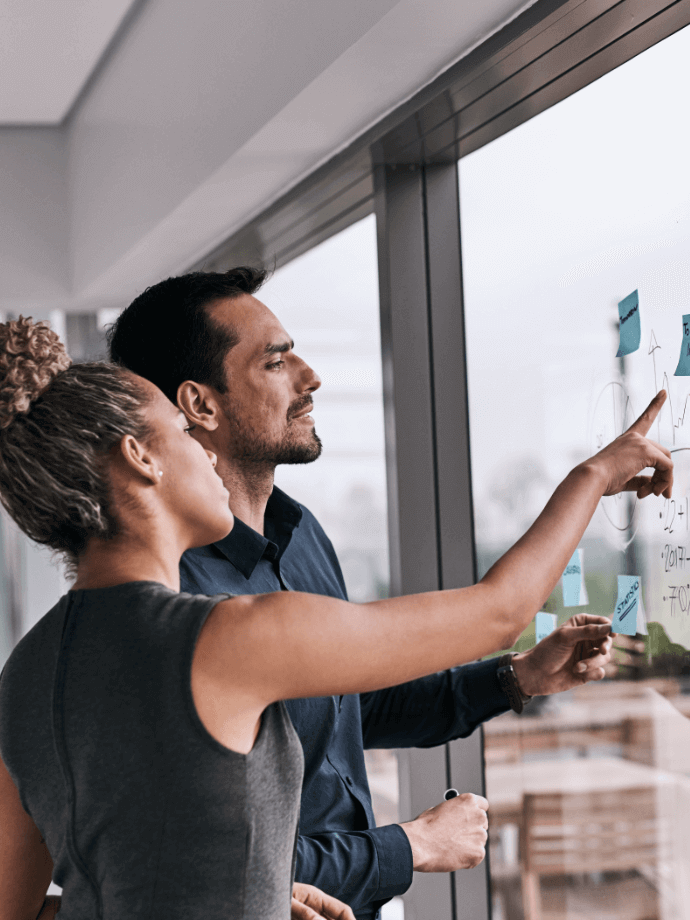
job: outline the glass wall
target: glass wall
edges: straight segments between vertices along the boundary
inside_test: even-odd
[[[276,472],[276,484],[314,512],[335,546],[351,600],[362,602],[388,596],[388,540],[376,235],[375,217],[371,215],[276,271],[257,296],[276,314],[295,342],[295,351],[317,371],[323,383],[314,396],[315,429],[323,444],[323,453],[317,462],[304,466],[281,466]],[[395,751],[366,751],[366,761],[377,824],[398,822],[398,772]],[[402,902],[397,899],[384,908],[384,918],[395,920],[402,917]]]
[[[522,717],[508,713],[485,726],[494,920],[553,918],[677,919],[690,917],[690,863],[686,855],[690,817],[690,507],[690,377],[674,375],[681,354],[684,315],[690,313],[690,127],[686,116],[690,94],[690,29],[685,29],[506,135],[463,159],[459,167],[469,381],[473,491],[480,576],[533,520],[565,472],[621,433],[663,385],[670,396],[651,434],[672,450],[677,471],[673,499],[604,498],[581,544],[586,595],[579,607],[565,607],[560,585],[545,604],[561,623],[574,612],[612,615],[617,601],[617,575],[637,575],[642,588],[636,639],[621,639],[617,670],[605,682],[530,703]],[[619,302],[637,290],[642,333],[638,350],[617,358],[619,343]],[[520,651],[536,642],[532,626],[515,646]]]

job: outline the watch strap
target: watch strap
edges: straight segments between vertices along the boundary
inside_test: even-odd
[[[512,664],[512,660],[514,653],[508,653],[500,657],[498,664],[497,677],[499,683],[507,698],[511,709],[515,712],[519,714],[524,710],[524,706],[533,698],[523,693],[520,687]]]

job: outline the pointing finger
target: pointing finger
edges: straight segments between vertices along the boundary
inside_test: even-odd
[[[657,416],[666,399],[666,390],[660,390],[647,407],[635,422],[629,427],[628,431],[633,431],[641,434],[646,435]]]

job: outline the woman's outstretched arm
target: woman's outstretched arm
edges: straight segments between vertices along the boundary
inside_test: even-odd
[[[582,536],[602,496],[632,489],[641,497],[651,494],[671,496],[673,464],[669,452],[645,437],[664,400],[663,390],[630,429],[593,458],[575,468],[561,483],[532,527],[492,568],[477,585],[460,589],[414,595],[359,605],[318,596],[288,592],[237,598],[217,605],[201,634],[194,659],[193,690],[204,721],[202,696],[212,693],[217,705],[230,706],[227,717],[233,720],[232,712],[258,715],[267,703],[279,699],[370,691],[399,683],[481,657],[499,649],[510,647],[551,592]],[[580,639],[601,640],[611,628],[607,625],[586,626]],[[647,467],[654,467],[653,477],[639,475]]]

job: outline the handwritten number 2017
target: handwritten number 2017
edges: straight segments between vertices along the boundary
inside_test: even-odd
[[[666,573],[675,568],[683,568],[689,560],[685,546],[681,545],[674,546],[666,543],[663,551],[664,565],[664,569]]]

